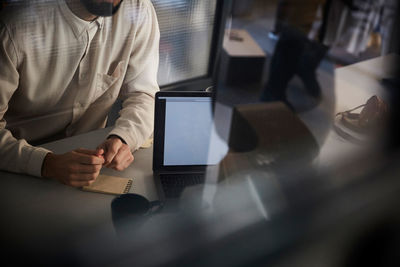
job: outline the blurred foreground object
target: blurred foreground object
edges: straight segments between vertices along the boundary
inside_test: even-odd
[[[334,128],[338,134],[347,140],[357,143],[362,144],[365,142],[371,141],[370,138],[376,138],[385,131],[388,117],[388,106],[382,99],[375,95],[374,95],[364,104],[352,109],[336,114],[337,119]],[[359,135],[363,136],[364,141],[354,136]],[[356,113],[355,111],[361,109],[362,109],[360,113]]]

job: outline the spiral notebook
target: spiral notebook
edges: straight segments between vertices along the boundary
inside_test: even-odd
[[[129,193],[130,190],[132,186],[133,179],[130,179],[117,177],[105,175],[99,175],[95,182],[89,186],[85,186],[82,188],[84,191],[88,191],[92,192],[109,194],[118,195]]]

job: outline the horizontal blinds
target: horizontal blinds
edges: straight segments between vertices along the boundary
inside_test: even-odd
[[[160,46],[160,63],[158,77],[158,81],[161,86],[207,75],[209,64],[216,7],[216,0],[152,0],[153,4],[156,10],[159,22],[161,35]]]

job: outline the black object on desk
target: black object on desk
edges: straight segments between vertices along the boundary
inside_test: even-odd
[[[127,232],[133,231],[139,228],[145,221],[149,216],[159,211],[163,208],[163,203],[159,201],[155,201],[151,202],[144,197],[140,195],[136,194],[124,194],[114,198],[111,204],[112,214],[112,218],[115,229],[117,233],[121,236]]]

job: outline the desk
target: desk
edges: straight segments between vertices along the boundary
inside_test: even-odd
[[[266,55],[265,53],[247,31],[236,29],[226,30],[226,36],[223,43],[223,52],[221,61],[224,71],[222,75],[224,80],[230,85],[235,85],[248,83],[261,82],[265,61]]]
[[[82,233],[95,230],[101,227],[101,234],[112,240],[115,234],[111,216],[111,202],[115,196],[81,191],[82,190],[63,185],[55,181],[4,172],[0,172],[0,185],[2,192],[0,204],[2,213],[0,232],[2,239],[6,240],[11,250],[23,249],[35,253],[43,253],[41,246],[47,250],[52,247],[57,251],[57,246],[62,245],[64,239],[73,241]],[[139,150],[134,153],[135,160],[123,173],[103,168],[102,173],[116,176],[133,178],[133,184],[131,191],[145,196],[151,200],[157,199],[152,170],[152,148]],[[80,147],[93,149],[105,139],[110,129],[103,129],[42,145],[56,153],[63,153]],[[53,242],[55,246],[47,246]]]
[[[372,95],[377,95],[389,103],[388,94],[380,80],[384,78],[395,77],[397,64],[399,56],[392,54],[335,69],[334,88],[330,87],[323,88],[324,101],[314,110],[300,114],[299,116],[315,136],[320,146],[320,152],[314,163],[315,167],[323,171],[324,170],[337,167],[341,162],[345,162],[366,150],[370,149],[370,147],[363,147],[349,142],[341,137],[328,124],[328,129],[327,133],[321,134],[321,125],[325,123],[329,120],[333,121],[336,113],[345,111],[365,103]],[[325,80],[330,78],[322,73],[319,76],[320,84],[326,84]],[[335,101],[328,102],[333,97]],[[323,139],[317,138],[323,135]]]
[[[92,234],[101,235],[98,240],[107,240],[108,247],[112,247],[113,243],[116,239],[111,217],[111,202],[114,196],[87,192],[60,184],[56,181],[34,178],[29,176],[0,172],[0,187],[2,188],[1,203],[2,216],[0,233],[9,250],[34,254],[38,257],[51,254],[50,248],[59,252],[64,243],[80,243],[84,238],[78,239],[82,234],[88,235]],[[396,57],[391,56],[372,60],[336,70],[336,111],[344,110],[363,103],[373,94],[377,93],[382,96],[382,87],[379,83],[380,78],[389,75],[382,66],[395,61]],[[151,170],[152,160],[152,148],[135,152],[135,162],[125,171],[121,173],[103,169],[103,173],[111,175],[134,178],[133,191],[143,195],[152,200],[157,198]],[[57,153],[62,153],[79,147],[94,148],[107,136],[108,128],[43,145]],[[342,156],[352,146],[342,140],[331,130],[321,146],[321,152],[318,158],[322,166],[329,166],[335,158]],[[302,114],[301,117],[314,133],[318,130],[318,123],[314,123],[312,114]],[[97,250],[101,249],[103,245],[98,245]],[[350,99],[349,94],[355,95]],[[90,245],[85,246],[86,250]]]

